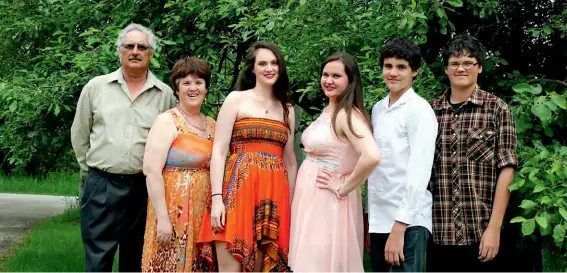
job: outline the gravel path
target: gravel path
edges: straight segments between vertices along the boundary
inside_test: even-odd
[[[65,208],[76,199],[73,197],[40,195],[22,194],[12,194],[0,193],[0,257],[11,249],[12,245],[16,242],[39,222],[47,218],[63,213]]]

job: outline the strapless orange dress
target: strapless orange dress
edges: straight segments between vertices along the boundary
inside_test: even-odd
[[[244,118],[235,122],[230,146],[230,156],[227,161],[222,190],[222,196],[226,212],[226,221],[224,231],[218,232],[213,231],[210,220],[211,204],[211,199],[204,215],[197,243],[201,255],[195,260],[194,269],[198,271],[216,271],[216,255],[213,241],[220,241],[227,242],[226,248],[242,265],[242,271],[249,272],[254,270],[256,252],[259,248],[265,251],[262,269],[265,273],[269,271],[282,272],[289,271],[288,261],[290,222],[290,199],[288,177],[283,157],[283,151],[288,139],[289,129],[283,122],[260,118]]]

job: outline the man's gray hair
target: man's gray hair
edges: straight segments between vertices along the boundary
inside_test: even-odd
[[[152,31],[145,27],[139,24],[132,23],[125,27],[120,33],[117,40],[116,44],[118,53],[120,54],[120,47],[123,43],[124,42],[124,38],[128,32],[136,30],[145,33],[148,37],[149,42],[151,47],[152,52],[156,49],[157,43],[156,38]]]

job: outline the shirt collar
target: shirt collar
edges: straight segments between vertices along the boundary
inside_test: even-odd
[[[388,109],[392,109],[396,107],[400,106],[404,104],[412,98],[416,94],[412,87],[409,88],[409,89],[405,91],[399,99],[393,104],[389,107],[388,108],[390,96],[389,93],[385,99],[384,108]]]
[[[152,72],[148,68],[148,73],[146,82],[142,90],[146,90],[150,88],[154,87],[163,92],[163,88],[158,84],[158,80]],[[118,69],[110,74],[108,82],[117,82],[121,84],[124,84],[125,82],[121,68],[118,68]]]
[[[471,96],[467,99],[467,102],[469,102],[478,106],[482,106],[484,102],[484,97],[481,91],[478,86],[477,84]],[[440,103],[432,105],[434,110],[447,109],[450,107],[449,101],[450,95],[450,87],[449,89],[445,91],[441,99]]]

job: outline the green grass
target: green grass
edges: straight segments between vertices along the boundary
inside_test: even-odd
[[[78,195],[79,185],[80,181],[78,172],[58,172],[49,174],[44,178],[17,175],[13,176],[6,176],[0,175],[0,193],[16,193],[39,194],[74,196]]]

